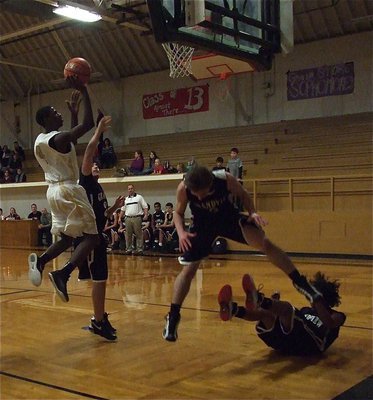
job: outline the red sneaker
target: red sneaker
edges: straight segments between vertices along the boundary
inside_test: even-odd
[[[249,274],[245,274],[242,279],[242,286],[246,296],[245,306],[247,310],[252,311],[256,310],[258,305],[258,293],[253,279]]]
[[[221,320],[226,321],[231,320],[232,318],[232,288],[230,285],[226,285],[221,288],[221,289],[218,295],[218,300],[220,307],[220,316]]]

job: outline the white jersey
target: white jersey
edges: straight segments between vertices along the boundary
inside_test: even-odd
[[[44,172],[46,182],[50,184],[66,182],[77,182],[79,178],[79,171],[76,153],[73,143],[71,143],[71,148],[70,152],[63,154],[54,149],[48,144],[50,139],[59,133],[59,131],[53,131],[46,134],[42,133],[37,136],[34,146],[34,153],[36,158]]]

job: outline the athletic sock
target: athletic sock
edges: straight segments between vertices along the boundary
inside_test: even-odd
[[[175,316],[180,314],[181,305],[177,304],[171,303],[170,312],[170,314]]]
[[[301,278],[301,276],[298,270],[296,269],[293,271],[288,275],[293,282],[297,283]]]
[[[235,314],[234,313],[235,317],[239,318],[244,319],[246,315],[246,308],[241,306],[238,306],[238,308],[236,303],[237,310]]]
[[[75,267],[71,262],[67,262],[64,267],[63,267],[61,271],[62,271],[68,275],[69,277],[71,274],[75,268]]]

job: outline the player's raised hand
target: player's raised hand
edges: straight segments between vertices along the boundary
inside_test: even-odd
[[[78,76],[74,75],[72,75],[65,78],[66,83],[67,81],[68,86],[81,92],[84,90],[86,90],[86,85],[79,80]]]
[[[75,90],[71,92],[70,100],[65,101],[68,107],[69,111],[73,114],[78,114],[81,101],[80,92],[81,91]]]
[[[98,125],[97,129],[100,133],[104,132],[108,129],[110,128],[112,119],[111,116],[104,116],[100,121]]]

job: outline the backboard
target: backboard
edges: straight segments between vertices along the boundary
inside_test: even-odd
[[[212,53],[243,61],[249,64],[254,71],[270,70],[274,53],[281,51],[280,17],[280,0],[195,0],[204,3],[204,19],[196,25],[191,26],[186,19],[185,5],[187,1],[181,0],[148,0],[148,6],[152,22],[155,39],[159,42],[174,42],[186,44],[197,49],[196,57]]]

